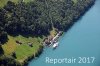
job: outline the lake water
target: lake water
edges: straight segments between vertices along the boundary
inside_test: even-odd
[[[52,48],[48,48],[44,49],[44,51],[40,56],[39,58],[35,59],[34,59],[30,62],[28,66],[100,66],[100,0],[97,0],[94,6],[86,13],[85,14],[79,21],[78,19],[78,22],[72,26],[73,27],[61,37],[59,41],[59,47],[57,47],[54,51]],[[75,63],[67,64],[69,63],[65,63],[61,64],[63,63],[53,64],[48,63],[44,62],[47,60],[45,58],[47,57],[54,58],[58,59],[59,58],[63,59],[61,58],[77,58],[77,62]],[[93,63],[78,63],[78,59],[79,61],[78,57],[88,57],[90,58],[89,60],[91,61],[92,59],[90,57],[95,57],[95,59]]]

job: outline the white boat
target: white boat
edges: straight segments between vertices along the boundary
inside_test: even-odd
[[[60,43],[57,42],[53,44],[53,48],[55,49],[58,45]]]

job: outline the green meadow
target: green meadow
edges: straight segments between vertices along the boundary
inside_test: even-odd
[[[42,42],[42,40],[44,40],[39,37],[25,37],[20,35],[15,37],[8,35],[8,40],[9,38],[8,42],[6,42],[3,46],[2,44],[3,51],[4,49],[4,53],[7,57],[7,55],[11,55],[14,51],[16,54],[16,60],[19,60],[17,61],[22,62],[29,57],[33,55],[35,55],[35,54],[39,49],[40,46],[42,46],[40,42]],[[16,40],[22,42],[22,44],[20,44],[16,43]],[[31,42],[33,47],[29,46],[28,43]]]
[[[26,37],[21,35],[16,36],[12,36],[8,35],[8,41],[3,45],[2,46],[2,47],[4,51],[4,55],[9,56],[11,56],[14,51],[16,54],[16,60],[22,63],[24,61],[26,61],[24,60],[29,58],[27,57],[30,57],[36,54],[38,51],[40,47],[40,46],[44,46],[41,44],[43,40],[46,36],[39,37],[31,36]],[[50,35],[55,36],[56,32],[54,28],[52,28],[54,29],[50,31]],[[28,42],[29,43],[33,43],[32,44],[33,47],[29,46]],[[23,44],[16,43],[16,41],[19,41]]]
[[[4,51],[4,55],[7,56],[11,56],[14,51],[16,54],[16,60],[20,62],[26,61],[24,60],[31,56],[35,55],[35,53],[37,53],[39,49],[40,45],[41,46],[43,45],[41,44],[43,40],[45,37],[44,35],[41,39],[41,37],[30,36],[26,37],[21,35],[16,36],[12,36],[8,35],[8,41],[3,45],[2,46],[2,47]],[[0,0],[0,8],[4,7],[6,5],[7,1],[10,1],[8,0]],[[54,36],[56,33],[54,27],[52,31],[50,31],[50,35]],[[16,4],[21,0],[9,0],[16,3]],[[34,0],[22,0],[26,3]],[[31,45],[34,47],[30,47],[28,44],[29,42],[33,44]],[[22,44],[15,43],[17,42],[15,41],[20,41]]]

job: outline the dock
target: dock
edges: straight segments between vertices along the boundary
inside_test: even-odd
[[[61,31],[60,31],[53,37],[49,37],[45,38],[44,43],[43,41],[43,45],[48,46],[53,46],[51,47],[56,48],[57,47],[59,43],[58,40],[60,36],[61,36],[63,32]]]

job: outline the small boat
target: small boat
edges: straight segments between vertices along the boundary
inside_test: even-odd
[[[58,45],[60,43],[57,42],[53,44],[53,48],[55,49]]]

